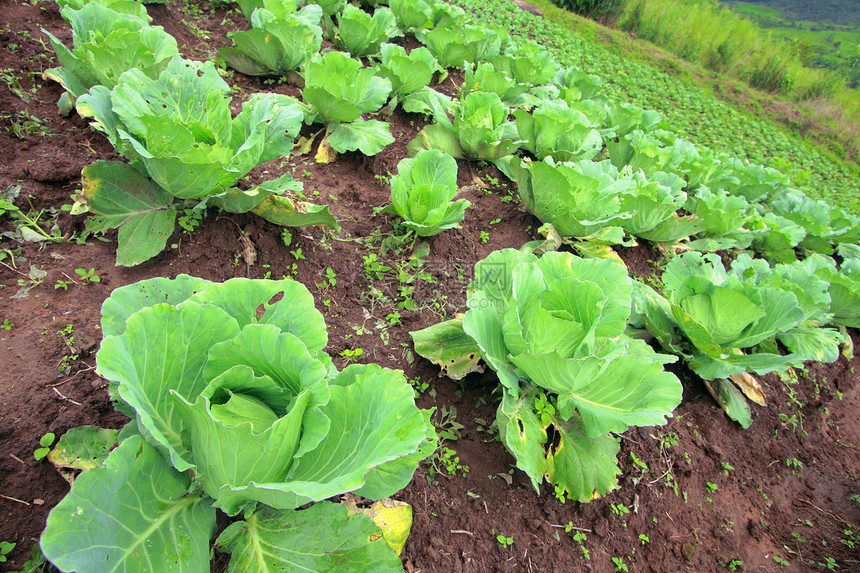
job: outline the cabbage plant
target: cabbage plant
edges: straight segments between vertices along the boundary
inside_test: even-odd
[[[426,126],[407,147],[412,156],[422,149],[436,149],[447,153],[453,157],[492,161],[514,153],[519,147],[521,143],[517,136],[516,124],[508,119],[510,111],[502,102],[497,94],[484,92],[471,92],[454,105],[452,122],[447,116],[441,117],[434,116],[438,123]]]
[[[637,284],[637,313],[646,327],[666,349],[683,357],[694,371],[706,381],[750,372],[761,374],[801,365],[805,360],[832,361],[838,357],[838,337],[834,330],[819,328],[831,321],[829,286],[808,269],[796,264],[770,267],[764,259],[753,259],[745,254],[740,255],[727,271],[718,255],[690,251],[671,259],[662,277],[665,299],[645,285]],[[777,350],[776,340],[789,348],[790,354],[782,355]]]
[[[288,174],[247,190],[234,187],[242,177],[258,165],[289,154],[302,123],[303,111],[295,99],[275,94],[257,94],[243,104],[241,112],[233,119],[230,109],[229,87],[218,74],[213,64],[188,61],[176,55],[155,80],[135,68],[123,73],[113,90],[98,85],[77,100],[78,113],[93,119],[92,126],[106,134],[117,150],[131,160],[133,164],[99,161],[84,170],[85,184],[83,198],[94,217],[88,220],[88,227],[95,232],[119,227],[118,265],[136,265],[163,250],[174,226],[177,199],[190,201],[190,207],[216,206],[232,212],[253,211],[275,224],[292,225],[325,224],[336,228],[336,222],[324,207],[302,204],[283,194],[301,189]]]
[[[149,17],[143,2],[138,0],[58,0],[57,3],[61,9],[68,8],[79,10],[90,4],[97,4],[119,13],[126,14],[137,17],[147,23],[151,22],[151,17]],[[148,3],[160,3],[158,2],[145,2]]]
[[[755,235],[746,225],[754,225],[756,214],[754,207],[742,196],[729,195],[724,189],[713,192],[707,187],[701,186],[686,202],[685,209],[699,218],[703,228],[695,240],[689,243],[689,248],[701,251],[714,251],[722,249],[743,249],[749,247]]]
[[[505,170],[517,181],[518,192],[527,209],[542,221],[552,224],[561,236],[595,240],[608,244],[618,244],[623,241],[624,233],[621,224],[633,215],[622,210],[621,196],[635,189],[636,183],[628,178],[619,177],[619,173],[608,161],[596,162],[585,160],[575,163],[557,163],[550,156],[543,161],[521,161],[515,158]]]
[[[526,94],[532,86],[528,83],[518,83],[510,73],[496,69],[495,64],[488,62],[482,62],[474,66],[470,65],[464,67],[464,80],[460,90],[461,97],[469,93],[477,91],[492,93],[498,95],[504,104],[511,107],[524,106],[533,106],[532,99]]]
[[[495,29],[463,23],[448,22],[444,24],[440,23],[430,30],[423,30],[416,32],[416,38],[426,46],[443,67],[447,68],[462,67],[474,63],[490,60],[500,55],[504,40],[508,39],[506,31],[504,37]]]
[[[762,391],[744,375],[749,372],[761,374],[802,366],[805,361],[833,362],[839,357],[840,332],[824,326],[833,320],[828,283],[813,272],[814,268],[797,262],[770,267],[766,261],[741,254],[726,271],[719,256],[690,251],[671,260],[662,276],[665,298],[646,285],[637,283],[634,292],[634,326],[646,328],[666,350],[682,357],[694,372],[704,379],[708,388],[729,416],[747,428],[752,422],[751,411],[743,395],[764,406]],[[777,343],[782,344],[789,352],[783,355]]]
[[[624,334],[631,303],[631,281],[623,264],[607,259],[582,259],[568,253],[551,252],[539,257],[526,252],[509,249],[495,252],[476,264],[465,316],[412,334],[418,354],[451,365],[478,354],[498,375],[503,394],[496,414],[500,437],[537,490],[544,477],[581,503],[614,489],[619,470],[615,459],[620,447],[611,433],[620,433],[635,425],[662,425],[681,400],[682,387],[678,379],[662,367],[677,358],[656,353],[641,340],[631,339]],[[551,429],[556,441],[547,438]]]
[[[491,61],[496,70],[506,73],[518,83],[534,86],[551,82],[558,72],[558,65],[550,52],[533,42],[523,42],[513,46],[509,46],[505,52]]]
[[[265,0],[264,6],[254,9],[249,19],[252,26],[251,30],[234,32],[232,38],[235,46],[221,48],[218,52],[218,57],[224,60],[227,65],[246,75],[278,75],[285,76],[302,65],[306,59],[320,50],[322,41],[321,19],[323,15],[322,9],[317,4],[310,4],[297,11],[294,2],[282,2],[275,0]]]
[[[857,258],[857,252],[860,247],[852,245],[855,257],[851,258],[845,256],[841,266],[837,267],[836,263],[831,257],[818,255],[810,256],[801,263],[803,267],[814,273],[819,278],[829,284],[828,291],[831,298],[830,310],[834,324],[856,328],[860,328],[860,258]]]
[[[378,53],[380,44],[398,36],[402,36],[391,10],[387,8],[376,8],[372,15],[348,3],[338,17],[336,33],[341,45],[352,55],[359,57]]]
[[[424,0],[389,0],[389,7],[395,18],[396,24],[401,31],[409,33],[414,33],[421,29],[428,29],[434,27],[433,12],[432,5]]]
[[[66,114],[73,109],[76,99],[98,84],[110,89],[114,87],[122,73],[132,68],[136,68],[149,77],[156,78],[178,52],[176,40],[160,27],[149,26],[148,20],[135,15],[118,12],[95,2],[90,2],[77,9],[67,6],[63,8],[61,14],[71,28],[74,47],[70,50],[57,38],[43,29],[43,33],[49,38],[61,66],[44,71],[44,76],[61,84],[65,90],[59,102],[61,113]]]
[[[215,543],[232,554],[230,570],[261,571],[297,569],[310,570],[401,571],[400,560],[380,536],[374,524],[347,519],[346,509],[324,503],[300,512],[298,507],[350,491],[374,500],[392,495],[409,482],[420,460],[434,451],[436,436],[429,419],[431,412],[416,409],[413,391],[401,372],[372,365],[353,365],[338,373],[324,349],[328,341],[324,321],[306,287],[292,280],[273,281],[236,278],[219,284],[181,274],[177,279],[156,278],[116,289],[102,307],[103,342],[96,358],[98,373],[109,381],[110,397],[133,419],[102,466],[83,472],[66,497],[52,510],[40,542],[44,555],[62,571],[102,572],[108,562],[114,571],[208,571],[210,537],[215,531],[216,508],[241,519],[233,523]]]
[[[444,72],[430,52],[425,48],[414,48],[407,54],[404,48],[394,44],[385,43],[380,46],[380,61],[374,67],[376,75],[390,80],[392,84],[391,100],[386,108],[386,113],[392,113],[399,103],[402,103],[404,110],[408,112],[431,114],[435,117],[447,119],[447,110],[451,105],[451,99],[429,87],[436,72]]]
[[[457,164],[455,158],[436,150],[425,150],[420,152],[412,159],[404,159],[398,163],[396,175],[391,178],[391,195],[392,205],[384,209],[385,212],[396,214],[404,219],[403,225],[423,237],[435,235],[447,229],[459,227],[459,222],[463,220],[465,209],[472,204],[464,199],[453,201],[458,190],[457,183]]]
[[[540,160],[550,156],[557,161],[576,161],[586,159],[592,159],[600,153],[603,147],[603,138],[584,112],[571,108],[564,102],[543,101],[533,112],[522,110],[514,110],[519,138],[524,141],[523,147]]]
[[[363,68],[360,62],[341,52],[329,52],[322,56],[316,55],[306,63],[304,75],[305,86],[302,92],[303,99],[312,106],[315,117],[326,125],[326,132],[317,155],[317,162],[326,163],[333,160],[328,147],[340,153],[358,150],[369,156],[377,154],[394,140],[389,130],[389,124],[375,120],[361,120],[362,114],[378,111],[387,101],[393,85],[389,79],[376,76],[372,68]]]

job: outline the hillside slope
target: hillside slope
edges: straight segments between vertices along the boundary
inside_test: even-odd
[[[799,137],[800,125],[781,125],[774,118],[792,114],[778,99],[758,95],[724,77],[714,76],[614,31],[555,7],[546,0],[536,0],[535,4],[544,12],[545,18],[537,17],[522,10],[507,0],[458,0],[454,1],[489,24],[510,26],[514,35],[530,37],[546,46],[562,65],[572,65],[601,78],[608,98],[659,111],[665,118],[664,127],[693,142],[783,171],[811,197],[824,199],[836,206],[860,213],[860,170],[856,163],[833,160],[812,142]],[[642,63],[630,57],[646,58],[652,63]],[[579,27],[572,32],[572,21]],[[557,22],[564,22],[570,27],[563,27]]]

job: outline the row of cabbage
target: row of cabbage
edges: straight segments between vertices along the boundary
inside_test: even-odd
[[[120,432],[84,427],[66,433],[51,456],[57,465],[83,470],[67,496],[52,510],[40,543],[45,556],[62,571],[103,571],[107,562],[113,568],[208,571],[217,510],[238,518],[215,541],[220,550],[232,554],[230,570],[307,570],[402,571],[399,554],[408,533],[374,523],[409,523],[408,507],[373,505],[370,518],[342,505],[321,501],[350,491],[377,501],[405,488],[420,461],[435,451],[436,439],[429,412],[416,409],[413,391],[401,373],[371,365],[353,365],[339,373],[324,350],[327,343],[326,326],[307,289],[296,282],[235,279],[221,284],[183,276],[173,279],[153,279],[115,290],[102,308],[103,341],[97,357],[98,373],[109,380],[112,400],[133,421]],[[215,206],[234,212],[252,211],[278,224],[336,224],[325,209],[298,205],[282,193],[301,189],[288,175],[243,191],[235,185],[254,166],[289,154],[307,113],[295,99],[269,94],[253,96],[234,119],[230,112],[229,88],[212,65],[180,59],[174,39],[149,23],[144,9],[137,3],[118,2],[111,8],[92,2],[63,8],[63,17],[72,25],[75,47],[71,51],[51,36],[62,67],[47,72],[68,90],[60,104],[88,118],[131,163],[99,161],[84,169],[86,206],[93,214],[87,225],[94,231],[120,226],[120,264],[135,264],[157,253],[171,233],[176,211],[184,205]],[[155,248],[146,245],[156,233],[164,238]],[[299,512],[295,508],[320,501]]]
[[[389,114],[399,104],[408,112],[426,113],[435,119],[409,146],[412,153],[431,147],[455,156],[494,161],[517,183],[526,206],[565,237],[586,238],[606,244],[625,244],[625,236],[669,243],[694,236],[688,248],[710,251],[723,248],[754,248],[784,262],[798,245],[827,251],[830,242],[856,242],[860,236],[859,219],[807,199],[776,171],[721,157],[676,138],[671,132],[656,130],[661,116],[624,104],[610,105],[601,97],[599,81],[575,70],[559,70],[549,53],[532,44],[508,46],[505,33],[471,25],[459,9],[443,4],[431,6],[421,0],[399,0],[370,14],[342,2],[297,8],[292,0],[245,1],[241,5],[254,27],[234,35],[235,47],[221,49],[222,58],[244,73],[284,74],[300,67],[303,103],[272,94],[259,95],[245,104],[250,111],[235,118],[240,125],[228,127],[226,86],[213,69],[176,58],[175,40],[158,28],[145,26],[139,50],[128,50],[129,28],[143,29],[142,19],[86,4],[87,13],[64,8],[76,34],[72,52],[53,39],[63,67],[48,73],[63,82],[82,115],[88,116],[132,162],[142,162],[149,176],[165,191],[150,211],[158,214],[153,234],[164,239],[149,252],[132,258],[124,256],[129,241],[121,241],[120,264],[131,264],[160,251],[174,220],[170,196],[240,212],[253,209],[277,223],[296,224],[295,210],[319,214],[306,222],[336,224],[322,209],[275,199],[299,186],[288,177],[243,192],[231,186],[251,168],[290,150],[301,121],[326,125],[316,159],[330,162],[335,152],[358,151],[373,156],[394,140],[385,122],[361,118],[384,107]],[[429,87],[435,74],[445,74],[443,66],[463,66],[466,78],[456,102]],[[357,56],[378,52],[380,61],[371,69],[340,52],[318,53],[325,35]],[[163,102],[132,100],[129,93],[159,91],[176,84],[193,85]],[[428,47],[407,51],[385,41],[401,33],[400,28],[411,31]],[[99,197],[93,197],[96,231],[118,221],[130,229],[139,224],[99,210]],[[129,53],[145,63],[116,86],[123,70],[136,63],[112,56]],[[223,93],[217,106],[202,104],[210,91]],[[161,118],[153,126],[134,117],[156,114]],[[512,156],[521,148],[536,161]],[[109,174],[89,173],[87,178],[102,181]],[[263,110],[277,110],[274,124]],[[182,124],[193,117],[193,130]],[[100,65],[109,58],[115,66]],[[114,23],[103,16],[114,13]]]

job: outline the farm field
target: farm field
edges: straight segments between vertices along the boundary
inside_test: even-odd
[[[576,500],[583,495],[540,480],[539,493],[500,438],[496,410],[507,395],[489,361],[456,381],[441,375],[439,367],[422,356],[409,335],[472,311],[467,287],[484,285],[474,265],[496,252],[552,237],[542,225],[551,214],[518,195],[531,179],[513,164],[472,156],[463,137],[450,147],[473,159],[456,159],[456,198],[470,201],[459,227],[428,236],[409,235],[402,217],[381,209],[392,203],[391,188],[403,160],[417,152],[413,140],[442,145],[425,131],[433,115],[396,110],[384,119],[394,140],[372,156],[346,150],[328,164],[316,161],[321,125],[302,125],[295,139],[316,137],[309,146],[253,167],[239,185],[245,190],[286,174],[302,184],[301,199],[328,207],[340,227],[282,227],[249,212],[193,208],[193,201],[177,202],[177,226],[164,237],[164,249],[142,248],[146,240],[109,230],[95,237],[81,216],[68,212],[82,188],[81,171],[97,161],[122,161],[118,148],[74,111],[66,118],[56,112],[64,88],[41,75],[58,64],[43,29],[71,47],[73,34],[54,2],[22,3],[0,0],[5,26],[0,57],[2,122],[0,133],[0,193],[15,206],[0,218],[0,365],[0,512],[0,542],[5,542],[0,571],[23,569],[51,511],[69,491],[69,484],[47,460],[33,457],[44,436],[87,424],[120,430],[129,420],[111,402],[106,378],[96,373],[96,356],[104,335],[100,307],[114,290],[142,280],[189,275],[211,281],[290,278],[306,286],[327,327],[325,351],[339,371],[360,363],[402,370],[414,389],[418,408],[435,410],[431,418],[441,438],[438,449],[421,462],[407,487],[391,496],[412,506],[413,525],[400,557],[404,571],[852,571],[860,561],[860,358],[843,354],[860,343],[856,325],[822,334],[839,358],[760,376],[764,406],[754,405],[747,429],[725,415],[691,365],[681,361],[665,364],[680,402],[664,425],[643,425],[603,433],[617,450],[618,488],[594,485],[603,495],[585,504]],[[806,157],[796,143],[771,126],[746,124],[728,108],[707,122],[698,119],[724,106],[673,84],[670,78],[603,57],[512,7],[498,5],[511,30],[548,42],[558,62],[600,77],[606,100],[628,102],[663,113],[659,126],[688,141],[785,171],[802,191],[846,209],[839,234],[856,233],[857,178],[816,156]],[[182,57],[208,62],[249,24],[237,7],[171,3],[145,6],[153,24],[174,37]],[[832,240],[841,263],[851,259],[853,243],[828,230],[819,241],[783,246],[778,224],[753,236],[740,226],[724,236],[696,226],[696,242],[715,246],[726,263],[742,258],[735,246],[749,240],[773,261],[786,261]],[[612,232],[625,237],[610,247],[556,246],[563,251],[596,254],[600,265],[619,257],[638,284],[662,287],[670,252],[647,240],[634,241],[629,230]],[[302,98],[297,86],[227,71],[221,75],[233,89],[232,116],[257,93]],[[627,154],[644,169],[655,155],[620,136],[587,159]],[[713,193],[701,193],[678,217],[718,210],[719,197],[732,204],[716,182]],[[462,70],[453,69],[431,87],[453,98],[470,79]],[[227,571],[230,556],[213,544],[212,571]],[[761,170],[771,191],[791,189],[785,177]],[[665,133],[652,149],[689,149]],[[238,519],[219,512],[212,540]],[[804,210],[785,207],[783,225],[803,219]],[[412,51],[422,45],[410,35],[391,41]],[[704,165],[711,155],[685,155],[684,165]],[[56,570],[33,557],[28,571]],[[139,264],[117,267],[118,250]],[[501,126],[489,150],[506,145]],[[753,209],[747,203],[743,223],[753,228]],[[588,149],[568,149],[576,159],[589,156]],[[736,184],[752,198],[762,189]],[[541,149],[535,144],[528,152],[537,165]],[[576,88],[584,91],[600,84],[585,80]],[[565,439],[549,429],[550,445]],[[649,124],[640,111],[634,126]],[[657,334],[650,342],[661,353]],[[739,174],[749,165],[732,164]]]

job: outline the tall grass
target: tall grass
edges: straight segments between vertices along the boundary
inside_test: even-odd
[[[767,92],[783,94],[799,100],[834,96],[846,90],[843,79],[830,71],[808,68],[804,59],[808,52],[800,42],[789,42],[773,37],[754,23],[738,15],[715,0],[626,0],[618,14],[616,26],[666,49],[687,60],[701,65],[715,72],[724,73],[745,81],[753,87]],[[842,94],[845,100],[852,99],[851,94]],[[856,92],[852,98],[860,102]]]
[[[811,68],[806,64],[810,51],[803,43],[775,37],[749,20],[737,14],[715,0],[624,0],[616,14],[616,27],[708,69],[743,81],[754,88],[794,100],[805,110],[805,118],[814,117],[846,138],[845,147],[836,151],[839,157],[852,156],[856,159],[860,150],[860,140],[856,135],[860,130],[860,92],[846,87],[844,78],[831,71]]]
[[[558,5],[571,11],[595,20],[602,21],[609,19],[614,20],[615,17],[622,8],[625,0],[555,0]]]

